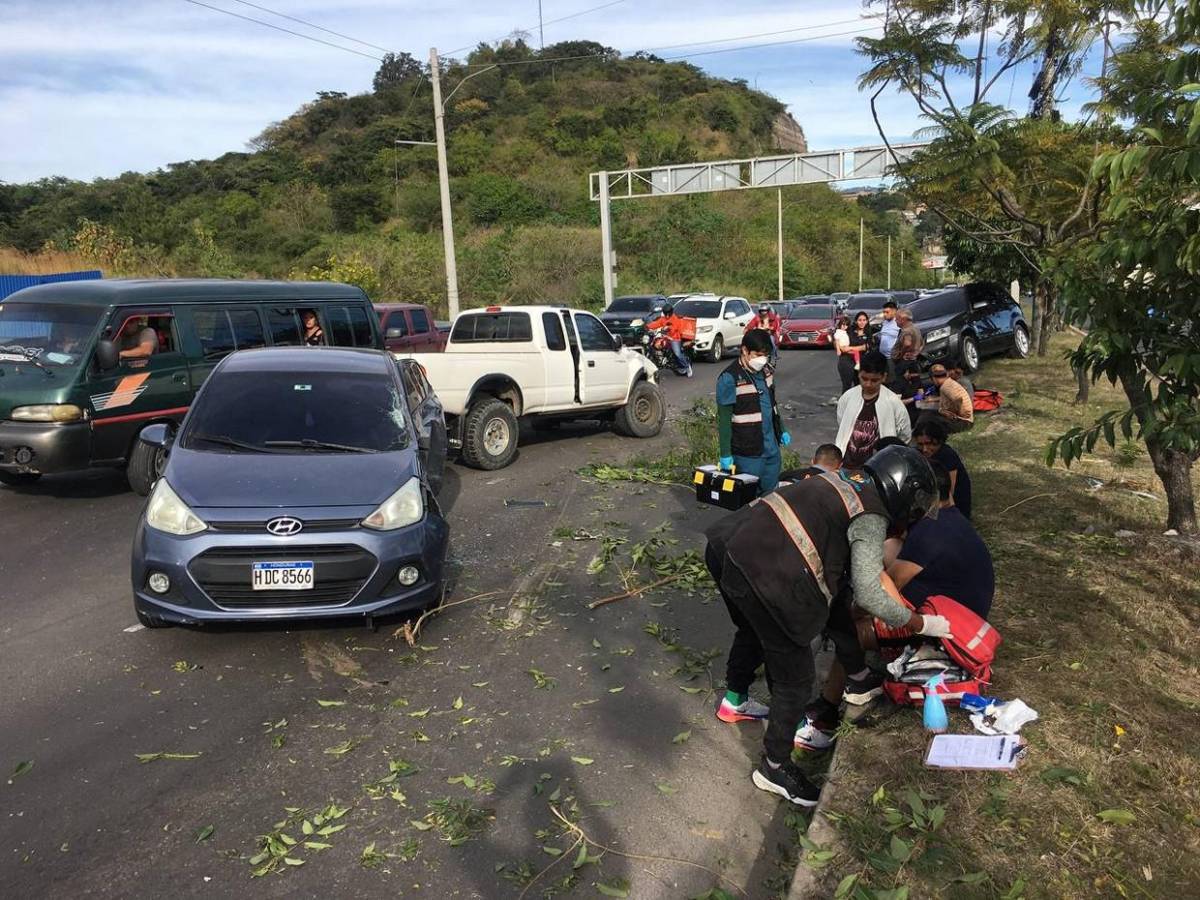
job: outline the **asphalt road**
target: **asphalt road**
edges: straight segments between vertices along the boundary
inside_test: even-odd
[[[585,602],[621,589],[616,564],[595,576],[585,570],[606,536],[635,542],[655,529],[678,550],[702,546],[700,533],[718,512],[700,506],[680,487],[590,483],[576,474],[583,465],[666,451],[675,434],[640,443],[582,423],[545,435],[526,433],[515,465],[497,474],[451,466],[443,496],[453,528],[451,601],[477,597],[427,621],[414,648],[391,626],[152,630],[137,627],[130,598],[128,565],[131,536],[144,500],[128,492],[121,474],[101,471],[46,478],[32,488],[0,490],[0,881],[7,896],[365,896],[516,897],[526,879],[568,850],[571,856],[539,879],[529,896],[573,876],[574,896],[597,896],[596,884],[629,884],[629,897],[684,897],[718,885],[717,871],[758,897],[788,874],[774,868],[783,810],[747,781],[762,732],[719,725],[711,714],[723,660],[729,625],[718,600],[662,592],[591,611]],[[823,405],[837,392],[833,358],[825,352],[785,353],[777,384],[796,450],[804,452],[833,435],[832,411]],[[427,819],[444,796],[488,811],[481,834],[456,847]],[[290,851],[302,864],[251,880],[259,838],[283,822],[289,838],[329,845]],[[663,375],[673,414],[711,391],[720,367],[700,364],[691,381]],[[577,819],[591,839],[633,856],[593,851],[576,869],[575,833],[563,831],[550,806]],[[302,821],[332,803],[349,812],[315,827],[346,825],[325,835],[304,837]],[[401,759],[420,771],[384,780]],[[506,507],[505,499],[546,501],[544,507]],[[136,754],[184,754],[140,763]],[[635,857],[669,856],[705,867]]]

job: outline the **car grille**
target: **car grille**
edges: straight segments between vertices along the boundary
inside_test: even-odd
[[[260,533],[268,533],[266,527],[268,520],[257,521],[206,521],[212,531],[223,533],[251,534]],[[361,520],[356,518],[344,519],[312,520],[307,519],[301,520],[303,524],[302,533],[342,531],[357,527]]]
[[[208,550],[191,561],[188,570],[216,606],[232,610],[258,608],[344,605],[351,602],[376,568],[377,560],[373,555],[359,547],[351,545],[289,545],[257,548],[219,548]],[[251,586],[251,563],[288,560],[312,560],[315,572],[313,589],[305,591],[254,591]]]

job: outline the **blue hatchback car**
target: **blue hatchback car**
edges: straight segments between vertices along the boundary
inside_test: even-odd
[[[176,435],[167,424],[143,430],[142,440],[167,448],[166,461],[138,525],[132,553],[132,584],[137,618],[146,627],[240,621],[353,617],[367,620],[426,607],[439,599],[449,532],[435,497],[445,460],[445,431],[440,405],[418,367],[380,351],[324,348],[272,349],[239,351],[225,358],[206,380]]]

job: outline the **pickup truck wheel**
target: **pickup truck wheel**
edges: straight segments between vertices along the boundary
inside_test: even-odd
[[[148,496],[165,468],[166,456],[164,449],[149,445],[139,440],[135,440],[133,449],[130,455],[127,467],[127,478],[132,489],[140,496]]]
[[[724,343],[722,335],[717,335],[711,347],[706,356],[707,361],[711,363],[717,363],[721,361],[724,355]]]
[[[470,467],[485,470],[494,470],[503,468],[510,464],[517,451],[518,437],[518,422],[510,407],[502,401],[492,398],[478,402],[472,406],[468,413],[464,428],[462,455],[464,462]]]
[[[622,435],[639,438],[649,438],[660,434],[665,418],[665,404],[661,390],[657,385],[642,381],[634,386],[626,405],[617,410],[614,417],[614,429]]]
[[[0,484],[11,486],[23,486],[32,484],[41,478],[41,473],[28,473],[12,472],[4,470],[0,470]]]

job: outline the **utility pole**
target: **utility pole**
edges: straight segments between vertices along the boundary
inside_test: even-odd
[[[778,298],[780,302],[784,302],[784,280],[783,271],[784,267],[783,258],[784,251],[783,242],[783,215],[782,192],[781,187],[777,192],[777,244],[778,252],[777,256]]]
[[[605,309],[612,305],[614,297],[615,280],[613,271],[614,265],[611,226],[611,214],[608,175],[607,171],[599,172],[599,196],[601,227],[603,284]]]
[[[542,8],[542,0],[538,0],[539,30],[539,36],[540,48],[544,50],[544,32]]]
[[[439,61],[436,48],[431,48],[430,53],[431,81],[432,82],[438,167],[447,289],[448,315],[453,322],[459,312],[459,301],[452,215],[449,186],[444,121],[444,112],[442,104],[439,65]]]
[[[864,235],[864,221],[861,217],[860,220],[859,262],[858,269],[858,289],[860,293],[863,289],[863,257]]]
[[[888,235],[887,242],[887,282],[886,286],[889,291],[891,288],[891,271],[892,249],[891,235]]]

